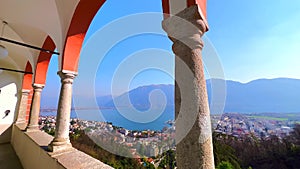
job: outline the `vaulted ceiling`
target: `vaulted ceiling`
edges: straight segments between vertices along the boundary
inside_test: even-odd
[[[61,60],[68,33],[71,22],[76,25],[81,25],[81,23],[73,23],[72,18],[79,2],[82,2],[86,4],[91,4],[95,3],[102,4],[99,2],[105,0],[0,0],[0,31],[3,27],[2,21],[9,23],[5,27],[3,37],[4,38],[36,46],[41,48],[48,36],[53,40],[56,46],[56,50],[61,54],[59,60]],[[14,69],[25,70],[28,60],[32,66],[32,68],[34,73],[40,51],[1,41],[0,43],[8,49],[9,55],[8,57],[0,59],[0,67],[4,67]],[[162,0],[163,10],[171,14],[175,14],[180,11],[189,6],[197,3],[203,9],[199,10],[200,14],[204,16],[206,15],[205,10],[206,0]],[[86,11],[87,16],[89,11]],[[80,20],[80,18],[74,21]],[[89,22],[93,18],[90,18]]]
[[[9,39],[21,42],[35,46],[42,47],[45,40],[48,35],[52,38],[56,46],[58,52],[62,53],[62,50],[65,42],[65,38],[74,12],[79,0],[5,0],[0,0],[0,22],[5,21],[8,23],[5,27],[3,37]],[[1,44],[7,48],[9,53],[9,56],[0,60],[0,66],[24,70],[28,60],[34,69],[40,51],[27,48],[2,41]],[[1,22],[0,25],[1,31],[3,26]]]

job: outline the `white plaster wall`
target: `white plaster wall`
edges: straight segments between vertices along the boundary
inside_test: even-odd
[[[17,85],[18,81],[16,77],[12,74],[11,74],[4,71],[0,73],[0,91],[1,89],[0,98],[0,143],[8,142],[10,141],[11,131],[11,127],[13,123],[16,116],[16,109],[18,101],[18,89]],[[5,113],[6,110],[9,110],[10,112],[6,117]]]

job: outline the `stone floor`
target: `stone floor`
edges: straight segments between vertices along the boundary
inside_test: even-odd
[[[23,169],[23,168],[14,150],[10,144],[8,143],[6,144],[0,144],[0,169]]]

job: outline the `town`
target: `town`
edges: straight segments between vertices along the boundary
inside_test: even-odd
[[[293,130],[294,124],[298,122],[295,120],[291,120],[283,118],[277,118],[270,116],[261,116],[263,115],[258,116],[254,114],[247,114],[245,115],[237,113],[224,113],[221,117],[212,115],[212,120],[213,118],[212,124],[215,132],[233,136],[238,138],[246,136],[253,135],[259,139],[264,138],[268,138],[272,135],[279,137],[277,138],[282,138],[288,135]]]
[[[125,149],[129,150],[130,154],[120,154],[120,155],[137,158],[145,157],[154,157],[168,150],[175,150],[175,129],[174,122],[170,121],[166,121],[166,126],[160,131],[146,130],[142,131],[134,130],[130,130],[120,127],[115,126],[111,123],[104,122],[80,120],[80,119],[75,118],[70,121],[70,134],[76,134],[76,131],[85,131],[87,135],[93,139],[99,146],[106,148],[110,151],[117,153],[119,153],[120,147],[121,146]],[[295,120],[284,119],[253,115],[234,113],[226,113],[222,114],[211,115],[212,126],[215,132],[240,138],[247,136],[255,136],[260,139],[270,137],[271,135],[275,135],[280,138],[287,136],[293,129],[294,124],[298,122]],[[40,129],[51,134],[55,131],[56,116],[41,116],[39,119]],[[119,145],[114,149],[114,143]],[[106,144],[109,142],[113,144]]]

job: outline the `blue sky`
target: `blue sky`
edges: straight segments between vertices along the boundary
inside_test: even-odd
[[[210,29],[205,35],[210,41],[217,53],[220,61],[223,67],[225,78],[228,79],[243,82],[247,82],[255,79],[285,77],[300,79],[300,71],[297,69],[300,62],[300,1],[296,0],[287,1],[281,0],[272,1],[270,0],[249,0],[245,1],[233,0],[227,1],[207,1],[207,12]],[[162,51],[162,57],[170,57],[164,64],[169,68],[174,67],[174,58],[171,54],[171,43],[165,35],[161,34],[162,30],[158,30],[154,33],[145,33],[125,38],[114,45],[105,56],[101,63],[99,63],[98,71],[91,75],[95,82],[95,90],[97,95],[105,95],[110,94],[112,77],[119,65],[129,56],[147,49],[158,49]],[[161,0],[151,0],[146,1],[136,0],[116,1],[118,0],[107,0],[94,19],[86,36],[85,44],[89,44],[90,40],[97,45],[97,35],[105,26],[113,21],[117,22],[122,17],[137,13],[154,12],[162,13]],[[147,69],[138,73],[129,84],[120,84],[115,94],[119,94],[129,89],[142,85],[163,83],[172,84],[172,75],[160,70],[154,69]],[[59,91],[60,83],[57,74],[57,59],[55,55],[51,61],[48,73],[47,83],[43,93],[49,96],[54,95],[58,95],[58,93],[52,91]],[[91,57],[90,54],[97,56],[97,52],[91,51],[89,55],[81,55],[80,64],[86,61]],[[155,29],[160,26],[160,19],[151,20],[151,17],[148,21]],[[89,70],[89,67],[79,64],[79,77],[82,72]],[[88,82],[81,78],[76,78],[75,83],[83,86]],[[120,26],[116,31],[125,31],[125,27]],[[102,46],[103,41],[100,37],[98,47]],[[140,26],[137,22],[130,26]],[[111,35],[117,34],[112,30]],[[208,74],[205,75],[209,78]]]
[[[245,1],[232,0],[228,1],[208,1],[208,18],[211,30],[206,34],[215,46],[223,65],[226,79],[230,79],[242,82],[247,82],[254,79],[263,78],[268,78],[287,77],[300,79],[300,71],[298,71],[300,60],[300,1],[294,0],[290,1],[278,0],[273,1],[269,0],[259,1],[261,0],[249,0]]]

